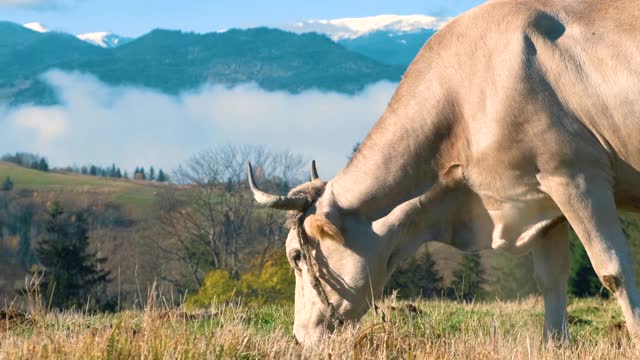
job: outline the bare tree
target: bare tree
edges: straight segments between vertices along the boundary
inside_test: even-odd
[[[284,234],[281,214],[267,209],[257,210],[248,191],[246,176],[246,164],[250,159],[256,166],[257,172],[267,186],[277,191],[288,191],[289,186],[301,178],[304,162],[301,156],[286,151],[274,153],[261,146],[234,146],[228,145],[203,151],[195,155],[176,171],[173,178],[179,184],[168,188],[161,196],[161,226],[172,240],[170,244],[161,246],[162,251],[172,260],[184,264],[196,286],[201,286],[206,272],[215,269],[228,269],[233,277],[239,277],[241,264],[240,256],[248,250],[259,251],[263,257]]]

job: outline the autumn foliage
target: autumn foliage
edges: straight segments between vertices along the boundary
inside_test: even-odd
[[[254,305],[281,304],[292,303],[295,283],[295,278],[283,251],[272,251],[262,262],[260,258],[254,259],[250,271],[244,274],[237,280],[232,278],[229,271],[220,269],[209,272],[206,276],[203,284],[196,294],[187,298],[187,307],[198,308],[208,307],[214,304],[242,303],[250,306]]]

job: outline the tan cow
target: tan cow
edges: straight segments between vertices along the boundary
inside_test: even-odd
[[[536,276],[545,301],[544,338],[566,337],[566,295],[569,264],[567,222],[575,229],[604,285],[617,297],[631,336],[640,337],[640,294],[636,286],[630,252],[617,216],[616,209],[638,210],[640,195],[640,0],[602,1],[508,0],[488,2],[456,18],[430,39],[408,69],[382,118],[378,121],[346,168],[326,184],[316,179],[295,189],[288,197],[277,197],[261,192],[250,178],[257,201],[273,207],[296,211],[306,232],[294,225],[285,246],[296,275],[294,335],[307,344],[344,321],[359,319],[367,311],[371,296],[379,295],[395,265],[427,241],[440,241],[464,250],[499,249],[513,253],[533,252]]]

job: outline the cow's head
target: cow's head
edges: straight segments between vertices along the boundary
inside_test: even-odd
[[[268,207],[289,211],[288,225],[290,230],[286,240],[286,254],[296,277],[294,335],[301,343],[311,343],[346,322],[359,320],[367,311],[371,303],[371,299],[380,293],[391,269],[387,268],[389,252],[382,249],[383,243],[373,230],[371,222],[354,215],[341,214],[331,202],[330,186],[318,178],[314,163],[312,167],[311,181],[294,188],[287,196],[272,195],[261,191],[256,184],[249,164],[249,183],[254,197],[258,203]]]

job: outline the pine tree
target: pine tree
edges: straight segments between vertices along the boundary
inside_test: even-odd
[[[35,207],[31,206],[27,206],[20,211],[18,216],[15,220],[17,227],[17,232],[19,239],[17,254],[23,269],[30,269],[33,264],[36,263],[35,255],[32,249],[32,238],[35,212],[37,211]]]
[[[159,169],[157,180],[159,182],[166,182],[168,179],[166,175],[162,169]]]
[[[585,249],[580,241],[572,230],[570,234],[571,260],[571,266],[568,285],[570,293],[577,297],[591,297],[599,295],[603,296],[607,296],[608,292],[604,291],[603,287],[595,271],[592,266]]]
[[[453,278],[449,288],[449,296],[452,298],[464,301],[471,301],[484,295],[484,289],[483,287],[487,280],[481,261],[481,257],[479,253],[465,253],[465,254],[459,268],[453,273]]]
[[[102,265],[106,262],[105,258],[99,257],[94,253],[89,252],[89,229],[87,219],[82,212],[66,215],[59,202],[55,201],[49,205],[49,220],[46,225],[46,233],[36,247],[36,253],[39,261],[44,271],[40,286],[41,293],[45,301],[50,306],[61,309],[68,309],[75,306],[80,307],[84,305],[97,287],[110,281],[109,272],[103,269]]]
[[[49,167],[48,163],[45,158],[41,158],[38,164],[38,170],[47,172],[48,170],[49,172]]]
[[[419,297],[432,298],[439,297],[443,295],[442,277],[435,267],[435,262],[429,252],[426,249],[421,255],[398,267],[394,272],[386,287],[386,293],[396,292],[398,298],[405,299],[414,299]]]
[[[117,168],[116,171],[115,177],[118,178],[122,178],[122,173],[120,168]]]
[[[154,181],[155,179],[155,170],[153,166],[151,166],[149,170],[149,179],[150,181]]]
[[[89,171],[89,175],[93,176],[97,176],[98,174],[98,170],[96,166],[95,165],[91,165]]]
[[[3,191],[10,191],[13,189],[14,185],[14,184],[10,177],[8,175],[5,180],[4,180],[0,189]]]
[[[146,180],[146,175],[143,167],[139,167],[141,168],[136,168],[136,172],[134,174],[134,180]]]
[[[109,172],[109,177],[114,178],[118,177],[117,176],[116,168],[115,164],[112,164],[112,166]]]

